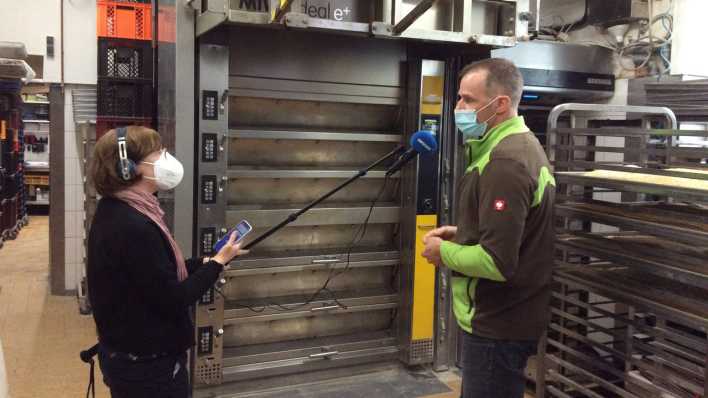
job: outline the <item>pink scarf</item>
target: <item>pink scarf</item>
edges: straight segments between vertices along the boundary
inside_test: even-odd
[[[125,202],[139,212],[147,217],[159,226],[170,245],[173,251],[177,265],[178,281],[184,281],[188,275],[183,254],[177,243],[172,236],[164,221],[164,212],[160,207],[158,199],[153,195],[130,187],[113,194],[114,197]]]

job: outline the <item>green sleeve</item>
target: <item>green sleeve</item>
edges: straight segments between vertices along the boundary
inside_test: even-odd
[[[528,215],[533,199],[534,185],[525,167],[519,162],[509,159],[491,160],[479,178],[479,197],[476,206],[479,234],[479,240],[469,245],[461,245],[445,241],[441,247],[441,256],[443,263],[453,270],[465,275],[499,281],[510,281],[515,274],[519,264],[519,254]]]
[[[481,245],[466,246],[447,241],[444,241],[441,245],[440,249],[442,261],[447,267],[455,271],[470,277],[483,278],[501,282],[506,280],[497,267],[493,259],[485,250]]]

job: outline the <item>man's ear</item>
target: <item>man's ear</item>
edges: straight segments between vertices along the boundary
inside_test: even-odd
[[[498,101],[497,110],[496,114],[507,114],[511,107],[511,98],[508,96],[501,96],[496,100]]]

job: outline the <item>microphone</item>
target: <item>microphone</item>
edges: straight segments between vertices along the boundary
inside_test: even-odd
[[[386,173],[387,177],[400,170],[404,165],[421,153],[425,153],[432,152],[437,150],[437,141],[434,133],[427,130],[422,130],[413,134],[410,140],[410,148],[399,157],[389,168]]]

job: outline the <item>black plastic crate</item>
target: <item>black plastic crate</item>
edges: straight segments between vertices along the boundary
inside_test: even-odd
[[[16,93],[8,92],[0,90],[0,113],[2,113],[4,119],[8,119],[6,113],[10,112],[15,109],[19,107],[21,100],[19,96]]]
[[[96,140],[100,139],[102,136],[110,130],[118,127],[137,126],[142,126],[152,128],[152,118],[133,118],[117,117],[119,118],[112,117],[98,116],[96,120]]]
[[[0,79],[0,91],[19,94],[23,84],[20,80],[14,79]]]
[[[136,118],[141,118],[152,117],[153,112],[152,83],[140,81],[128,81],[117,79],[99,79],[98,85],[97,116],[129,117]]]
[[[153,49],[150,41],[140,40],[105,38],[98,38],[98,78],[105,78],[134,79],[143,79],[152,80],[153,76]]]
[[[6,235],[10,232],[17,226],[18,216],[18,200],[17,196],[12,196],[14,197],[4,199],[0,202],[3,208],[2,215],[2,219],[0,229],[2,229],[2,233]]]
[[[0,165],[5,171],[7,173],[15,173],[19,168],[19,155],[15,152],[3,152],[2,157],[2,162]]]
[[[10,174],[5,170],[3,174],[2,191],[2,195],[0,195],[0,199],[5,199],[16,196],[20,189],[17,179],[17,174]]]

